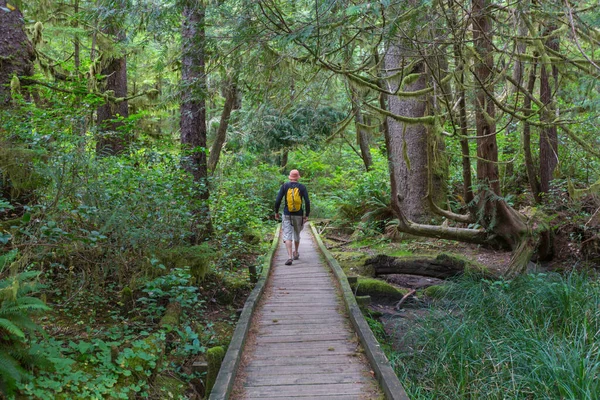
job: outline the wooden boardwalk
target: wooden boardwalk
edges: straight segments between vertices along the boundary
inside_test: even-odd
[[[299,252],[301,257],[290,266],[284,265],[287,255],[282,239],[275,254],[270,278],[254,316],[235,383],[231,399],[260,399],[279,400],[328,399],[332,400],[381,399],[383,395],[346,314],[336,282],[329,269],[322,261],[309,228],[305,228],[302,233]]]

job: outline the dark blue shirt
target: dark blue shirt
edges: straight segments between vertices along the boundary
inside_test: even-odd
[[[290,182],[285,183],[281,186],[276,199],[275,206],[275,214],[279,213],[280,206],[282,201],[285,197],[288,188],[293,188],[297,187],[303,200],[302,209],[296,212],[290,212],[286,201],[284,201],[284,208],[283,215],[289,215],[304,216],[308,217],[310,213],[310,203],[307,190],[305,186],[297,182]]]

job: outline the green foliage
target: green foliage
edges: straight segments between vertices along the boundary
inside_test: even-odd
[[[235,268],[242,265],[245,254],[257,250],[262,242],[263,237],[272,229],[267,222],[269,217],[273,215],[273,206],[280,183],[279,173],[276,167],[259,162],[256,156],[246,155],[226,155],[220,164],[220,169],[215,177],[219,179],[220,184],[213,192],[211,207],[215,237],[219,239],[218,248],[220,252],[216,263],[218,268]]]
[[[129,399],[137,395],[147,397],[151,390],[149,378],[157,367],[163,355],[165,338],[164,334],[151,335],[145,332],[142,339],[134,340],[120,351],[117,347],[121,343],[102,340],[97,338],[89,341],[58,341],[54,339],[34,343],[32,347],[37,351],[48,355],[53,365],[52,372],[40,372],[35,380],[20,386],[20,390],[25,395],[40,399],[71,399],[104,398]]]
[[[316,149],[320,147],[325,139],[334,132],[336,125],[344,118],[344,114],[335,108],[328,106],[314,106],[302,103],[293,105],[290,109],[279,110],[270,104],[261,106],[257,111],[243,114],[241,123],[252,136],[242,136],[236,140],[245,140],[236,144],[232,142],[233,146],[239,147],[243,146],[254,152],[266,154],[273,151],[290,150],[301,147]]]
[[[137,299],[142,306],[141,312],[150,318],[155,320],[163,315],[169,302],[175,302],[179,303],[184,314],[201,305],[202,303],[198,297],[198,288],[191,285],[192,276],[189,267],[175,268],[166,274],[158,277],[148,282],[146,282],[142,291],[146,295]],[[160,265],[158,266],[164,268],[164,266]]]
[[[32,315],[50,310],[41,300],[27,295],[38,291],[41,287],[35,280],[40,273],[32,271],[23,273],[0,280],[0,393],[12,394],[20,383],[28,381],[31,377],[28,370],[34,366],[42,367],[47,364],[43,354],[38,353],[28,345],[28,337],[34,332],[41,328],[31,319]]]
[[[430,314],[405,326],[408,331],[397,344],[398,352],[390,355],[411,398],[550,398],[593,399],[600,390],[597,377],[600,372],[600,355],[597,350],[597,333],[600,329],[600,287],[594,277],[575,273],[565,277],[554,274],[538,274],[519,277],[513,281],[489,281],[466,276],[444,289],[445,295]]]
[[[356,154],[347,149],[342,147],[338,149],[330,147],[321,152],[313,151],[306,149],[293,153],[290,158],[288,165],[300,170],[303,183],[307,184],[311,198],[311,212],[315,217],[330,218],[336,218],[340,225],[349,225],[353,227],[363,219],[361,228],[365,233],[378,229],[381,233],[385,225],[380,223],[390,217],[389,173],[386,159],[378,152],[373,152],[373,167],[369,172],[365,172],[363,163]],[[331,160],[336,160],[332,165]]]

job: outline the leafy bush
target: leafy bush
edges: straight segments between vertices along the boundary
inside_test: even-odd
[[[214,236],[219,240],[218,244],[220,252],[219,258],[216,263],[218,267],[233,268],[241,266],[247,253],[258,250],[263,238],[270,229],[269,219],[273,214],[273,208],[276,196],[280,183],[279,173],[276,167],[260,163],[255,156],[245,156],[227,155],[221,165],[222,170],[218,171],[219,185],[212,193],[211,213],[213,218]]]
[[[202,304],[198,297],[198,288],[191,285],[192,276],[189,267],[175,268],[166,274],[158,277],[146,283],[142,291],[146,295],[136,300],[142,305],[141,309],[142,313],[153,319],[160,318],[166,309],[168,302],[176,302],[180,304],[183,313],[186,313]],[[161,264],[160,267],[165,268]]]

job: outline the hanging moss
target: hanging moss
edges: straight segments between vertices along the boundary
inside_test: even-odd
[[[208,364],[208,370],[206,378],[206,397],[208,398],[214,385],[220,368],[223,360],[225,356],[225,350],[222,346],[217,346],[207,350],[206,356]]]

